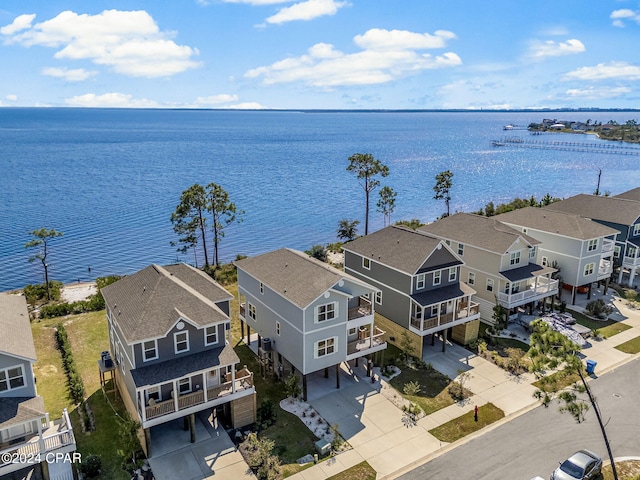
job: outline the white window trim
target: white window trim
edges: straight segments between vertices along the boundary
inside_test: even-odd
[[[178,395],[186,394],[192,392],[192,384],[191,377],[186,377],[188,378],[182,378],[177,381]],[[188,382],[188,390],[183,391],[182,392],[180,388],[181,386],[181,382],[186,382],[184,381]]]
[[[458,245],[458,251],[457,251],[459,256],[463,256],[464,254],[464,244],[460,243]]]
[[[157,340],[153,339],[155,340],[151,340],[142,342],[143,363],[144,362],[154,360],[159,358],[159,356]],[[153,357],[147,357],[147,349],[145,345],[145,344],[153,342],[154,343],[154,347],[153,348],[155,352],[155,356]]]
[[[264,294],[264,285],[261,281],[260,283],[260,293],[263,294]]]
[[[314,358],[318,359],[319,358],[323,358],[332,355],[336,354],[338,351],[338,336],[333,336],[335,337],[331,337],[317,341],[314,345]],[[322,342],[327,342],[331,340],[333,340],[333,350],[331,353],[325,353],[321,355],[319,354],[320,344]],[[326,343],[324,348],[325,352],[326,352],[327,348]]]
[[[331,302],[316,306],[314,310],[315,310],[314,315],[315,323],[322,323],[327,321],[334,320],[338,318],[338,302]],[[325,308],[324,314],[325,318],[320,321],[320,314],[321,316],[320,309],[323,307],[328,307],[333,305],[333,315],[331,318],[327,318],[327,309]]]
[[[536,246],[532,246],[532,247],[529,252],[529,257],[530,259],[534,259],[536,256]]]
[[[189,336],[189,332],[187,331],[181,331],[179,332],[175,332],[174,335],[174,352],[175,354],[179,354],[187,352],[190,350]],[[178,343],[182,343],[182,341],[179,342],[177,338],[180,335],[186,335],[186,344],[187,348],[183,350],[178,351]]]
[[[433,284],[434,286],[442,284],[441,283],[442,272],[439,269],[438,271],[434,271],[433,276]]]
[[[487,278],[486,285],[486,290],[492,292],[494,291],[494,286],[495,288],[494,281],[492,278]],[[489,288],[490,287],[492,288]]]
[[[586,264],[584,270],[584,276],[588,276],[593,274],[595,270],[595,263],[591,262],[591,263]]]
[[[548,266],[549,262],[548,261],[548,257],[544,256],[541,259],[541,265],[544,266]]]
[[[152,386],[147,388],[145,391],[145,399],[147,404],[149,403],[150,395],[150,393],[154,393],[158,393],[158,400],[154,400],[157,402],[161,402],[162,400],[162,390],[160,385],[155,385],[157,386]],[[156,391],[150,392],[150,390],[157,390],[157,392]]]
[[[369,270],[371,269],[371,261],[370,259],[366,257],[362,257],[362,268]]]
[[[255,305],[254,305],[249,302],[247,302],[247,311],[248,317],[255,321],[257,321],[257,314]]]
[[[423,289],[425,286],[425,275],[424,273],[422,274],[417,275],[416,284],[416,289]]]
[[[633,236],[635,236],[640,235],[640,224],[634,224],[633,232]]]
[[[281,335],[281,325],[279,321],[277,321],[276,320],[275,325],[276,334],[279,336]]]
[[[475,285],[475,273],[473,272],[469,272],[468,275],[468,282],[466,282],[470,285]]]
[[[375,294],[375,303],[379,305],[382,305],[382,291],[377,291]]]
[[[24,388],[28,386],[26,379],[24,370],[23,365],[19,364],[17,365],[9,366],[5,368],[0,369],[0,372],[3,372],[5,375],[5,380],[2,380],[7,384],[7,389],[0,391],[1,392],[5,392],[18,390]],[[15,379],[21,377],[22,377],[23,386],[15,387],[11,387],[10,382],[11,378]],[[20,375],[16,377],[9,377],[9,371],[14,369],[20,369]]]
[[[614,252],[613,257],[615,258],[619,258],[620,256],[621,250],[621,246],[617,245],[615,245],[614,248]]]
[[[590,252],[596,251],[598,246],[598,239],[591,239],[593,240],[589,240],[587,244],[587,251]]]
[[[217,325],[213,325],[215,326],[210,326],[205,328],[205,333],[204,331],[205,339],[205,346],[208,346],[213,345],[218,343],[218,330]],[[214,337],[215,335],[215,341],[211,342],[208,341],[208,338],[212,333],[210,333],[210,329],[213,329],[213,333]]]
[[[521,256],[520,251],[514,251],[516,252],[511,252],[510,257],[510,264],[511,266],[519,264]]]
[[[455,267],[450,267],[449,270],[449,282],[452,282],[456,280],[457,276],[457,268]]]

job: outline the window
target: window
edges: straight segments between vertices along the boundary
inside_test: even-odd
[[[182,332],[178,332],[174,334],[174,349],[176,354],[188,351],[189,349],[189,344],[188,331],[184,331]]]
[[[510,256],[510,265],[515,265],[520,263],[520,251],[515,251],[517,252],[512,252]]]
[[[362,260],[362,267],[365,269],[370,270],[371,264],[371,262],[369,258],[363,257]]]
[[[451,245],[451,241],[447,239],[446,241],[445,239],[445,243],[449,246]]]
[[[433,273],[433,285],[439,285],[441,282],[441,271],[437,271]]]
[[[417,277],[416,288],[419,289],[423,289],[425,286],[425,274],[419,274]]]
[[[492,292],[493,291],[494,283],[493,279],[489,278],[488,277],[486,284],[486,290],[490,292]]]
[[[508,282],[505,283],[504,293],[509,294],[510,287],[510,283]]]
[[[205,329],[205,346],[206,346],[218,343],[217,326],[210,326]]]
[[[151,398],[155,401],[153,402],[157,402],[161,401],[161,390],[159,386],[153,386],[155,387],[150,387],[146,389],[146,396],[147,404]]]
[[[357,331],[357,329],[355,328],[350,328],[348,331],[348,335],[351,336],[355,335]]]
[[[457,277],[457,267],[450,267],[449,270],[449,282],[455,281]]]
[[[587,276],[593,274],[595,267],[595,263],[590,263],[586,265],[585,264],[584,275]]]
[[[475,283],[475,273],[471,272],[469,272],[468,277],[468,284],[470,285],[474,285]]]
[[[280,335],[281,325],[279,321],[276,321],[275,327],[276,333],[279,337]]]
[[[464,254],[464,244],[460,243],[458,245],[458,252],[457,250],[458,255],[463,256]]]
[[[533,246],[532,247],[529,251],[529,257],[530,259],[534,259],[536,256],[536,248],[537,247]]]
[[[637,236],[640,235],[640,224],[635,224],[633,230],[633,236]]]
[[[543,266],[547,266],[548,264],[548,258],[543,256],[541,260],[542,267]]]
[[[22,365],[17,365],[17,366],[4,369],[0,370],[0,392],[12,390],[20,388],[25,386],[24,374]]]
[[[155,340],[147,341],[143,343],[143,360],[148,361],[153,360],[158,358],[157,343],[156,339]]]
[[[593,239],[588,241],[588,245],[587,250],[589,252],[594,251],[597,249],[598,245],[598,239]]]
[[[178,390],[180,394],[188,393],[191,392],[191,378],[183,378],[179,380],[178,381]]]
[[[316,322],[321,322],[332,319],[336,318],[337,314],[337,304],[334,302],[328,304],[317,306]]]
[[[256,319],[256,309],[254,304],[249,303],[248,306],[249,317],[255,321]]]
[[[621,247],[617,245],[614,248],[614,258],[618,258],[620,257]]]
[[[431,308],[431,317],[436,317],[438,314],[439,310],[439,306],[437,305],[432,305]]]
[[[260,283],[260,293],[263,294],[264,294],[264,285],[261,281]]]
[[[381,305],[382,303],[382,293],[381,291],[377,291],[375,295],[375,301],[376,303]]]
[[[318,358],[329,355],[335,353],[336,349],[337,341],[337,337],[334,337],[319,341],[316,344],[316,358]]]

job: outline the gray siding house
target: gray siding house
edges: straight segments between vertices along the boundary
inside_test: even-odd
[[[385,349],[384,332],[374,325],[374,302],[380,291],[371,285],[298,251],[287,249],[282,249],[234,262],[238,270],[238,290],[243,337],[245,325],[249,340],[251,328],[258,333],[258,343],[260,360],[266,369],[279,374],[292,367],[301,373],[303,384],[303,398],[307,398],[306,380],[308,374],[324,369],[327,376],[329,367],[335,367],[337,373],[341,363],[363,357]]]
[[[231,295],[205,273],[185,264],[162,266],[152,265],[130,276],[125,277],[101,290],[106,303],[111,353],[116,365],[115,377],[117,386],[127,408],[133,417],[139,420],[144,431],[145,451],[150,456],[153,427],[178,418],[185,418],[191,429],[192,441],[195,441],[194,422],[196,413],[206,409],[221,409],[235,428],[255,422],[255,392],[252,373],[245,368],[236,370],[239,359],[229,343],[230,320],[229,316]]]
[[[508,310],[510,314],[515,313],[517,307],[528,306],[531,311],[539,301],[543,307],[546,299],[558,293],[558,281],[551,278],[554,268],[536,264],[537,250],[540,242],[530,236],[500,222],[494,217],[485,217],[472,214],[458,213],[418,229],[442,239],[456,251],[464,262],[462,269],[462,278],[477,291],[474,299],[479,303],[481,319],[488,323],[493,323],[493,307],[498,303]]]
[[[607,197],[582,194],[548,205],[545,209],[579,215],[614,229],[620,232],[615,236],[614,259],[615,265],[618,269],[617,282],[622,284],[624,275],[629,275],[628,284],[632,286],[640,265],[640,202],[634,199],[638,192],[634,189],[614,197]]]
[[[572,303],[575,304],[576,294],[579,287],[587,287],[590,299],[592,283],[602,281],[607,283],[613,271],[613,259],[615,236],[620,232],[607,226],[584,218],[578,215],[533,207],[527,207],[496,216],[496,219],[541,242],[537,247],[537,257],[542,266],[557,264],[565,287],[570,287],[572,292]]]
[[[51,480],[73,478],[70,463],[52,463],[50,467],[46,460],[48,454],[67,454],[75,451],[76,445],[72,427],[67,411],[63,411],[62,418],[54,422],[50,422],[49,415],[45,410],[43,398],[37,394],[33,366],[36,361],[36,355],[25,296],[2,293],[0,297],[0,353],[0,477],[16,472],[26,467],[34,467],[18,462],[13,463],[6,460],[19,454],[34,459],[38,454],[42,460],[41,466],[44,477]]]
[[[399,344],[405,329],[411,333],[411,338],[418,352],[422,351],[424,337],[431,335],[432,343],[436,334],[441,333],[446,341],[449,330],[457,341],[466,343],[477,338],[479,313],[478,304],[470,300],[476,291],[461,280],[461,268],[464,263],[456,253],[440,239],[425,233],[398,226],[390,226],[345,244],[343,248],[345,255],[344,267],[346,272],[379,288],[381,293],[376,298],[376,311],[384,317],[381,325],[387,332],[387,338],[391,343]]]

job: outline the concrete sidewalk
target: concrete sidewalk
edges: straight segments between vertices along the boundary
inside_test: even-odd
[[[386,384],[379,380],[372,384],[363,368],[344,368],[345,373],[354,373],[352,382],[339,390],[335,390],[335,381],[327,382],[325,387],[314,385],[315,395],[309,402],[329,424],[337,423],[339,431],[352,447],[349,451],[323,461],[291,477],[294,480],[315,480],[326,479],[366,460],[378,473],[377,478],[393,478],[466,441],[484,433],[478,432],[451,444],[441,442],[427,432],[432,429],[487,403],[491,403],[504,411],[506,418],[487,428],[492,428],[540,405],[533,397],[535,378],[529,374],[518,376],[511,375],[488,361],[457,345],[447,344],[446,352],[442,353],[442,344],[438,342],[433,346],[427,345],[423,351],[423,360],[454,380],[461,371],[471,374],[464,385],[475,394],[467,401],[449,406],[419,420],[414,424],[407,422],[401,410],[386,396],[381,393]],[[606,296],[600,291],[596,291],[592,299],[601,297],[616,310],[611,317],[633,327],[606,340],[593,341],[580,355],[597,362],[593,379],[636,357],[619,351],[614,347],[640,335],[640,311],[630,308],[625,300],[614,296],[611,289]],[[583,305],[568,306],[581,311]]]

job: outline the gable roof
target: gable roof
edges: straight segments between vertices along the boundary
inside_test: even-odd
[[[622,193],[614,196],[614,198],[620,198],[629,200],[640,201],[640,187],[635,188]]]
[[[457,213],[419,228],[418,230],[443,238],[484,249],[502,255],[520,238],[524,239],[527,244],[538,245],[539,241],[502,223],[494,217],[487,217],[465,213]]]
[[[559,211],[576,214],[586,218],[611,222],[623,225],[632,225],[640,216],[640,202],[635,201],[619,197],[608,197],[582,194],[580,194],[564,200],[554,203],[542,208],[550,210]]]
[[[16,397],[0,398],[0,430],[17,424],[43,417],[46,415],[46,412],[43,399],[40,395],[33,397]]]
[[[312,257],[295,250],[284,248],[278,250],[234,262],[237,267],[302,309],[306,307],[335,285],[341,280],[347,279],[361,285],[370,286],[360,280]]]
[[[132,275],[124,277],[116,282],[101,289],[107,307],[111,310],[113,319],[119,326],[128,344],[164,336],[180,317],[186,318],[198,328],[229,320],[228,316],[217,306],[216,302],[231,300],[233,297],[210,277],[194,268],[185,264],[162,267],[154,264]]]
[[[443,248],[442,240],[423,232],[419,232],[400,226],[390,226],[356,239],[344,245],[343,250],[355,253],[400,271],[409,275],[413,275],[417,273],[436,249]],[[440,265],[440,269],[446,266],[458,265],[464,263],[450,251],[451,261],[444,265]]]
[[[0,337],[0,353],[4,353],[32,361],[36,361],[36,353],[31,328],[26,299],[21,295],[16,295],[5,293],[0,293],[0,332],[4,332]],[[6,332],[11,332],[11,334],[6,334]]]
[[[527,207],[500,214],[495,218],[504,223],[517,225],[581,240],[586,240],[618,234],[619,231],[575,214],[550,210],[534,207]]]

